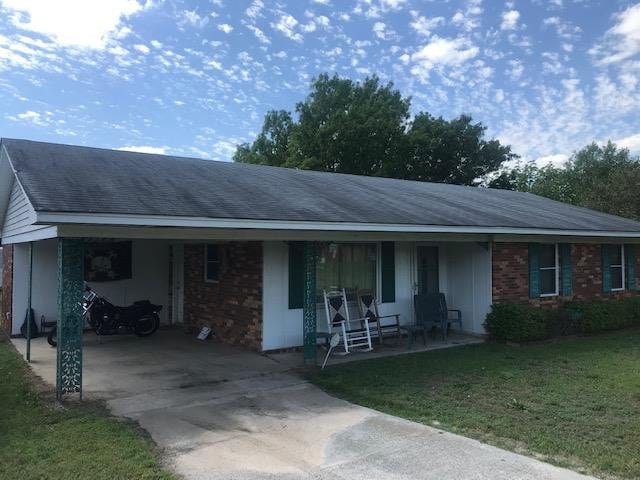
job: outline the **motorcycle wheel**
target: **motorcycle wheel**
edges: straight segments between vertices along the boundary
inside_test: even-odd
[[[57,346],[57,327],[53,327],[51,331],[48,333],[47,337],[47,341],[50,346],[55,347]]]
[[[159,327],[159,323],[160,323],[158,315],[154,313],[155,314],[145,315],[137,319],[134,324],[134,331],[135,335],[142,337],[149,336],[153,334]]]

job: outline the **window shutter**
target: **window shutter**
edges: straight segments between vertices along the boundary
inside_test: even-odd
[[[540,245],[536,243],[529,243],[529,256],[528,260],[529,266],[529,294],[530,298],[540,298],[540,272],[539,267]]]
[[[601,248],[602,264],[602,284],[603,292],[607,293],[611,292],[612,285],[611,270],[610,252],[609,245],[602,244]]]
[[[561,265],[561,291],[563,296],[572,296],[572,267],[571,244],[560,244],[559,247],[560,251]]]
[[[395,242],[381,242],[381,301],[384,303],[390,303],[395,302]]]
[[[635,249],[635,245],[625,245],[624,247],[626,263],[626,286],[628,290],[637,290],[636,271],[636,265],[637,265]]]
[[[289,309],[299,309],[303,308],[304,285],[304,244],[301,242],[289,242],[289,274],[288,297]]]

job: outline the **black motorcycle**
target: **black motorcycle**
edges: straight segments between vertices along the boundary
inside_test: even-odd
[[[155,305],[147,300],[137,301],[130,306],[124,307],[114,305],[103,296],[99,295],[87,285],[83,297],[83,318],[95,332],[98,335],[111,335],[123,333],[132,333],[140,337],[151,336],[159,327],[159,319],[158,312],[162,310],[162,305]],[[54,327],[47,336],[48,343],[52,346],[57,346],[57,327]]]

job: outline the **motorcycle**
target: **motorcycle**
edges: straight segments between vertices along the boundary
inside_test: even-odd
[[[147,300],[137,301],[126,307],[117,306],[113,304],[105,297],[98,294],[86,285],[82,304],[83,318],[97,335],[111,335],[123,333],[134,334],[141,337],[150,336],[159,328],[159,319],[158,312],[162,310],[162,305],[155,305]],[[48,333],[47,340],[50,345],[55,347],[57,343],[57,326]]]

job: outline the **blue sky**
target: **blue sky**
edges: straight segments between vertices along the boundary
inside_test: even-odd
[[[260,129],[264,113],[271,109],[292,109],[307,93],[311,79],[324,71],[359,79],[375,73],[412,97],[412,109],[450,118],[466,112],[487,126],[489,135],[509,144],[526,160],[559,163],[587,142],[611,139],[640,154],[640,2],[617,0],[468,0],[452,1],[370,0],[249,1],[235,0],[99,0],[0,0],[0,136],[230,160],[237,143],[252,140]]]

